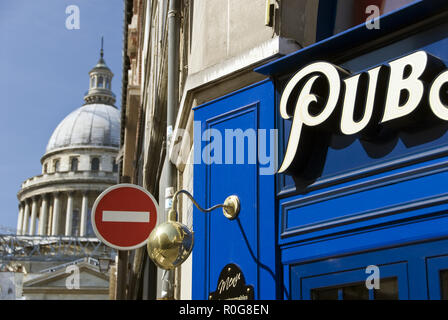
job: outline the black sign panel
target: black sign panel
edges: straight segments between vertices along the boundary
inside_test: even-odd
[[[254,300],[254,288],[250,285],[246,285],[244,276],[240,268],[236,265],[231,263],[225,266],[222,270],[219,277],[216,290],[215,292],[211,292],[209,296],[209,300]]]

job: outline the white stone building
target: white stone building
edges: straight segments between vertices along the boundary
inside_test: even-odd
[[[17,235],[37,235],[94,236],[90,223],[90,211],[97,196],[104,190],[117,182],[117,174],[118,168],[114,160],[118,151],[120,135],[120,113],[115,104],[115,96],[111,90],[111,82],[113,74],[105,63],[101,52],[101,58],[95,67],[89,72],[90,78],[90,88],[84,98],[85,104],[71,113],[57,126],[48,143],[45,153],[41,159],[42,167],[42,173],[23,182],[20,190],[17,195],[20,203],[17,230]]]
[[[42,173],[24,181],[17,195],[19,202],[19,212],[15,239],[17,247],[22,246],[17,256],[9,257],[10,265],[19,266],[23,274],[22,281],[16,285],[25,299],[109,299],[109,273],[100,270],[98,258],[106,256],[113,257],[115,252],[106,247],[95,237],[91,223],[91,210],[97,196],[108,187],[117,183],[118,167],[115,161],[120,143],[120,112],[114,104],[116,100],[111,88],[113,74],[104,62],[102,48],[100,58],[94,69],[89,72],[90,80],[90,87],[84,98],[84,104],[69,114],[56,128],[50,138],[44,154],[41,159]],[[79,286],[66,286],[75,276],[79,278]],[[76,266],[76,272],[67,272],[67,266]],[[36,246],[39,253],[33,255]]]

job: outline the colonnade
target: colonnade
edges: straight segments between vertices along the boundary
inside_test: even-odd
[[[94,196],[93,192],[86,191],[80,192],[71,191],[73,192],[59,192],[44,194],[33,196],[22,201],[19,205],[19,213],[17,225],[17,235],[61,236],[59,235],[70,236],[87,236],[88,213],[89,211],[89,196]],[[74,213],[80,212],[80,217],[79,221],[74,221]],[[73,223],[80,223],[74,227]]]

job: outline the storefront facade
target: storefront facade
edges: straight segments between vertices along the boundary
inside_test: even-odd
[[[229,220],[218,212],[207,215],[194,210],[195,247],[193,254],[192,299],[214,298],[218,292],[227,298],[282,299],[448,299],[448,189],[446,185],[448,170],[448,124],[446,115],[448,80],[448,6],[442,1],[416,1],[382,17],[377,30],[362,24],[260,67],[254,70],[270,78],[194,108],[195,131],[194,197],[205,207],[220,203],[230,194],[240,197],[241,211],[237,219]],[[368,287],[377,275],[380,288]],[[244,153],[237,145],[244,140]],[[226,296],[224,291],[236,288]]]

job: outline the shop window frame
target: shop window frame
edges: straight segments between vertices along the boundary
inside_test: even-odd
[[[303,278],[301,279],[302,285],[302,299],[308,300],[312,299],[311,294],[312,290],[334,287],[345,287],[351,285],[351,284],[364,283],[369,275],[365,272],[367,266],[353,270],[346,270],[333,273],[317,275]],[[395,263],[383,265],[379,265],[378,267],[380,271],[380,289],[381,287],[381,279],[397,278],[398,282],[398,289],[399,299],[408,299],[408,288],[407,265],[404,261],[401,263]],[[373,300],[375,292],[375,289],[369,289],[369,300]]]

